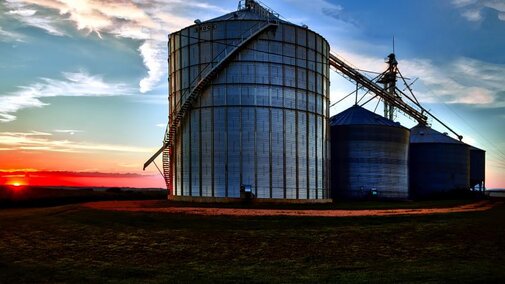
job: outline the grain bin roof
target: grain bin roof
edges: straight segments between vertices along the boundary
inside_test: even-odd
[[[452,138],[446,134],[441,133],[427,126],[418,125],[410,129],[411,130],[410,143],[430,143],[453,144],[466,144],[453,138]]]
[[[244,8],[246,9],[242,9],[220,16],[206,21],[203,23],[213,22],[233,20],[264,20],[268,18],[277,20],[283,23],[289,23],[286,21],[280,20],[277,16],[270,12],[265,10],[260,10],[264,13],[259,12],[258,9],[250,9]]]
[[[397,127],[402,127],[400,124],[385,118],[370,111],[358,105],[354,105],[346,110],[330,118],[330,126],[343,125],[377,125]]]
[[[485,150],[481,149],[471,145],[468,146],[470,146],[470,150],[478,151],[482,151],[485,152]]]

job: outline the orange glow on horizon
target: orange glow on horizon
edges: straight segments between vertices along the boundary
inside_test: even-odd
[[[26,180],[17,178],[13,179],[9,179],[3,184],[8,185],[14,187],[19,187],[27,185],[27,184]]]
[[[80,187],[119,187],[142,188],[165,188],[164,179],[159,175],[122,174],[112,173],[107,173],[93,172],[89,173],[83,172],[69,172],[47,171],[31,171],[27,172],[21,171],[0,171],[0,185],[8,186],[14,188],[21,188],[25,186],[57,186]]]
[[[116,153],[99,154],[93,153],[77,153],[34,151],[11,150],[13,151],[2,151],[2,157],[0,161],[0,185],[14,187],[12,182],[19,182],[21,186],[57,186],[80,187],[121,187],[144,188],[166,188],[163,177],[152,167],[146,171],[142,171],[142,167],[145,157],[144,153],[140,153],[128,160],[124,160],[124,156]]]
[[[18,177],[17,177],[13,179],[12,178],[8,178],[7,182],[3,182],[3,186],[4,185],[8,186],[11,190],[16,191],[22,191],[28,183],[27,182],[25,179],[21,179]],[[0,178],[1,180],[1,176]]]

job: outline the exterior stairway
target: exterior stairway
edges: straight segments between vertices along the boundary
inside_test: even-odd
[[[144,165],[144,169],[155,160],[157,156],[163,152],[163,168],[165,172],[165,179],[170,195],[172,186],[171,184],[173,171],[170,165],[170,158],[173,153],[172,148],[176,133],[176,130],[182,120],[191,108],[193,103],[204,89],[212,80],[227,64],[232,58],[254,38],[268,29],[272,27],[278,26],[278,18],[273,18],[258,23],[242,34],[242,37],[229,45],[210,62],[199,74],[198,79],[193,81],[187,91],[183,93],[180,100],[171,112],[169,119],[169,124],[166,131],[163,145]]]

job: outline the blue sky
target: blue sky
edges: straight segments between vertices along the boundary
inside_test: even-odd
[[[160,145],[167,119],[166,46],[167,34],[189,25],[197,18],[205,20],[237,9],[237,1],[160,0],[156,1],[125,0],[121,1],[99,0],[68,1],[64,0],[1,0],[0,6],[0,155],[12,157],[14,152],[19,160],[1,167],[83,171],[138,172],[142,164]],[[325,37],[335,52],[362,70],[384,71],[383,58],[392,51],[392,36],[402,72],[408,78],[419,78],[412,87],[423,105],[465,137],[464,141],[488,151],[488,187],[505,187],[503,173],[505,166],[505,84],[505,0],[413,0],[409,1],[293,0],[262,1],[294,24],[305,24]],[[354,86],[336,73],[331,74],[331,99],[335,101],[352,91]],[[43,153],[73,162],[71,166],[33,160]],[[353,98],[340,103],[330,111],[334,114],[352,105]],[[398,113],[398,120],[408,128],[416,124]],[[434,122],[434,129],[446,131]],[[375,108],[375,102],[366,107]]]

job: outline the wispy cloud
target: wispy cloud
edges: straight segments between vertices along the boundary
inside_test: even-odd
[[[46,176],[59,176],[90,177],[135,177],[158,176],[151,174],[129,173],[111,172],[99,172],[98,169],[90,169],[75,171],[53,171],[32,169],[0,169],[0,177],[23,177],[27,176],[35,177],[43,175]],[[138,165],[135,166],[138,167]]]
[[[296,24],[307,24],[311,29],[315,28],[311,25],[318,25],[317,30],[320,32],[327,32],[329,34],[337,32],[354,32],[356,27],[358,26],[358,22],[348,13],[342,5],[331,3],[331,1],[323,0],[312,0],[308,6],[307,1],[301,0],[284,0],[282,1],[278,1],[279,4],[275,3],[279,12],[288,18],[287,20]],[[286,11],[287,15],[282,13],[286,6],[291,7]],[[324,23],[324,26],[319,24]]]
[[[58,133],[73,135],[77,133],[81,133],[85,132],[83,130],[69,129],[57,129],[53,130],[53,132]]]
[[[461,15],[468,20],[474,22],[479,21],[483,18],[482,17],[480,9],[474,10],[470,9],[472,10],[467,10],[463,12],[462,13]]]
[[[118,166],[124,168],[132,168],[137,169],[139,168],[139,164],[135,163],[118,163]]]
[[[123,83],[113,83],[105,82],[102,77],[90,75],[86,72],[83,71],[79,72],[66,72],[62,73],[63,79],[60,80],[48,78],[40,78],[40,82],[34,83],[27,86],[21,86],[18,91],[5,95],[0,96],[0,122],[8,122],[16,119],[14,113],[21,109],[35,107],[42,107],[49,104],[42,101],[43,98],[61,96],[71,97],[84,96],[109,96],[128,95],[133,93],[134,91],[131,87]]]
[[[60,152],[81,153],[110,152],[148,153],[152,153],[155,149],[151,148],[131,146],[127,145],[105,144],[93,143],[80,141],[60,140],[55,139],[51,133],[32,131],[30,132],[0,132],[0,148],[11,150],[40,151]]]
[[[102,0],[86,0],[78,1],[56,0],[8,0],[7,5],[11,9],[9,13],[25,24],[40,28],[54,35],[64,35],[55,23],[66,21],[74,24],[77,29],[96,34],[102,39],[105,33],[117,37],[134,39],[143,41],[139,49],[140,54],[147,69],[147,75],[139,83],[139,90],[143,93],[151,91],[167,74],[164,65],[167,57],[166,44],[168,33],[191,24],[198,15],[210,15],[214,16],[227,11],[218,4],[207,3],[202,1],[188,0],[143,1],[127,0],[118,1]],[[38,9],[54,9],[59,13],[48,16],[38,15]]]
[[[408,73],[420,78],[420,81],[427,87],[427,91],[421,93],[421,98],[428,102],[458,103],[494,107],[502,107],[504,98],[501,97],[501,93],[505,90],[502,81],[505,75],[505,65],[494,64],[468,58],[462,57],[442,66],[434,65],[430,60],[411,60],[404,63],[404,68]]]
[[[9,15],[25,25],[35,27],[43,30],[52,35],[57,36],[64,36],[65,34],[62,28],[60,27],[61,21],[49,15],[43,15],[36,10],[28,8],[21,2],[13,0],[8,0],[5,4],[8,9],[9,9],[7,13]]]
[[[453,5],[454,5],[459,7],[464,6],[471,4],[472,4],[478,1],[479,0],[454,0],[452,1]]]
[[[144,65],[148,67],[148,76],[141,80],[139,84],[141,93],[147,92],[153,89],[160,81],[166,74],[166,69],[165,65],[166,61],[162,59],[167,57],[166,52],[164,49],[165,44],[159,42],[153,41],[146,41],[138,48],[143,58]]]
[[[468,104],[489,107],[504,107],[505,105],[503,78],[505,78],[505,65],[495,64],[464,57],[461,57],[443,65],[438,65],[427,59],[400,59],[399,63],[399,67],[403,75],[410,77],[418,77],[419,81],[414,86],[416,96],[423,102],[428,103],[453,103]],[[371,70],[381,71],[385,69],[385,63],[379,58],[375,58],[366,55],[343,51],[338,54],[349,62],[356,68],[365,68]]]
[[[322,14],[329,17],[342,22],[356,26],[358,25],[357,21],[352,18],[349,14],[345,13],[344,8],[340,5],[331,4],[331,3],[324,1],[322,1],[321,10]]]
[[[23,35],[19,33],[11,31],[4,30],[1,26],[0,28],[0,41],[5,42],[24,42],[26,37]]]
[[[493,10],[498,13],[498,19],[505,22],[505,2],[502,0],[453,0],[452,3],[455,7],[461,10],[461,15],[470,21],[475,21],[473,22],[479,21],[483,19],[482,14],[482,9],[489,9]]]

